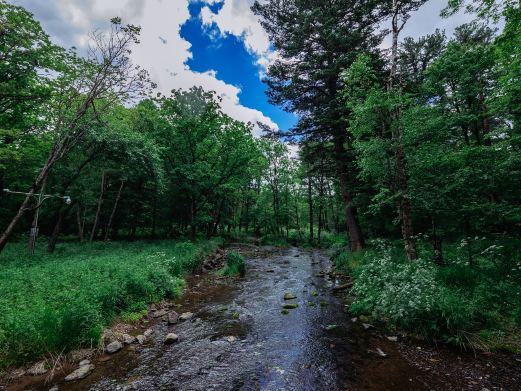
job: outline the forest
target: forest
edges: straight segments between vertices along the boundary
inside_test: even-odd
[[[439,29],[417,39],[402,35],[403,27],[427,0],[319,0],[257,1],[252,7],[278,56],[264,75],[269,101],[298,116],[298,123],[287,132],[236,120],[223,111],[220,96],[199,86],[160,93],[149,72],[131,61],[131,51],[139,42],[141,28],[114,17],[109,31],[92,30],[88,53],[56,45],[28,9],[0,0],[0,343],[0,369],[31,362],[43,356],[94,344],[116,317],[139,318],[150,304],[182,294],[184,274],[196,271],[203,259],[225,243],[254,239],[259,244],[325,249],[331,257],[336,270],[352,277],[352,286],[345,298],[351,314],[383,322],[385,327],[464,349],[521,351],[521,11],[517,0],[449,0],[440,19],[467,10],[475,20],[457,27],[453,35]],[[253,137],[254,127],[262,127],[262,137]]]

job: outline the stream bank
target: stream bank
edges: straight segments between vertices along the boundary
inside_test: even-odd
[[[332,267],[330,259],[320,250],[233,245],[229,250],[238,250],[245,255],[247,267],[246,277],[240,278],[221,278],[211,274],[189,276],[185,294],[171,306],[179,313],[193,312],[192,318],[174,325],[158,320],[145,324],[152,332],[145,344],[132,344],[113,355],[102,355],[93,360],[95,370],[85,379],[73,382],[63,382],[64,376],[75,368],[63,368],[49,383],[42,377],[24,378],[8,387],[8,391],[29,390],[48,390],[57,386],[59,390],[330,390],[515,390],[521,379],[520,363],[512,356],[459,353],[443,347],[437,348],[408,340],[391,341],[377,328],[365,325],[359,320],[354,321],[346,310],[342,292],[332,288],[345,283],[329,273]],[[179,336],[179,341],[165,346],[163,341],[169,332]],[[127,330],[135,335],[143,330]]]

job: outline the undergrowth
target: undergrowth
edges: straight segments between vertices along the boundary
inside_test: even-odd
[[[470,259],[468,248],[460,242],[444,246],[445,262],[442,266],[435,264],[429,251],[428,242],[419,242],[420,260],[413,262],[405,261],[401,243],[378,240],[374,241],[362,252],[352,253],[341,243],[332,246],[331,251],[337,269],[351,275],[355,282],[349,296],[351,311],[355,314],[369,315],[376,319],[384,321],[391,327],[398,328],[432,339],[442,340],[451,344],[485,350],[490,349],[506,349],[521,353],[521,262],[517,250],[519,243],[512,239],[502,243],[480,240],[473,243],[473,253]]]
[[[11,243],[1,255],[0,288],[0,368],[32,361],[47,353],[61,352],[84,346],[97,346],[104,327],[110,324],[117,315],[121,315],[124,320],[133,321],[142,315],[148,304],[166,298],[172,298],[180,295],[184,282],[183,273],[195,270],[207,254],[215,250],[220,243],[219,238],[210,241],[190,242],[157,241],[153,242],[121,242],[82,244],[60,244],[54,254],[47,254],[42,245],[33,257],[28,254],[24,243]]]

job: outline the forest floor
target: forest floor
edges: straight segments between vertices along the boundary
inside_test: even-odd
[[[79,366],[71,363],[55,371],[52,379],[47,375],[21,377],[6,388],[10,391],[30,390],[267,390],[518,390],[521,383],[521,358],[512,354],[464,352],[443,346],[435,346],[383,332],[378,326],[365,323],[365,319],[355,319],[347,312],[342,291],[333,289],[345,283],[344,277],[332,273],[331,260],[320,250],[236,245],[229,249],[241,251],[246,258],[247,272],[243,278],[224,278],[212,273],[191,276],[181,298],[152,308],[147,317],[133,324],[120,324],[115,327],[133,336],[148,334],[146,341],[127,345],[115,354],[104,353],[90,358],[95,369],[81,381],[64,382],[64,377]],[[174,313],[192,313],[185,321],[168,321]],[[165,344],[168,333],[175,333],[179,339],[171,344]]]

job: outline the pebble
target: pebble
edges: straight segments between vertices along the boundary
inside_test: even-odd
[[[173,311],[168,314],[168,318],[167,320],[168,324],[173,325],[173,324],[177,324],[179,320],[179,316],[177,312]]]
[[[46,362],[44,361],[42,361],[37,363],[32,366],[27,370],[27,374],[34,376],[37,376],[45,374],[48,371],[46,367]]]
[[[136,337],[132,336],[128,334],[123,334],[123,342],[128,345],[129,345],[135,342],[136,341]]]
[[[193,317],[193,313],[189,312],[184,312],[186,313],[182,313],[179,318],[181,321],[185,321],[191,319]]]
[[[77,369],[65,377],[64,381],[71,381],[80,380],[88,376],[94,369],[94,365],[92,364],[87,364],[89,365],[85,365],[81,366]]]
[[[113,342],[112,342],[106,346],[105,351],[110,354],[113,354],[121,350],[123,346],[120,341],[115,341]]]
[[[171,344],[177,342],[179,338],[177,334],[173,333],[170,333],[166,335],[164,342],[166,344]]]

